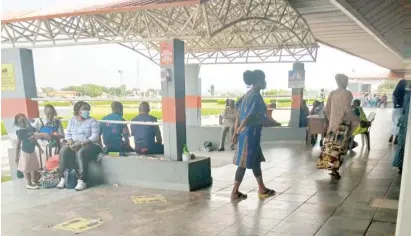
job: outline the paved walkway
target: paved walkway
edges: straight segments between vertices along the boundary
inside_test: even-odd
[[[276,189],[279,195],[263,200],[257,198],[257,186],[251,171],[248,171],[240,190],[249,194],[248,199],[240,202],[230,200],[230,193],[236,168],[230,164],[231,152],[222,158],[228,162],[212,169],[214,184],[211,189],[189,193],[121,186],[103,186],[91,188],[83,192],[57,189],[32,191],[24,190],[24,183],[20,181],[2,183],[2,235],[74,235],[74,233],[52,227],[77,217],[97,219],[103,224],[80,234],[85,235],[123,235],[162,236],[166,235],[179,236],[216,235],[257,236],[261,235],[274,236],[286,235],[299,236],[368,235],[366,236],[394,235],[400,184],[400,177],[391,166],[393,149],[387,142],[391,116],[389,110],[379,110],[371,133],[372,151],[368,154],[360,147],[353,153],[347,157],[341,172],[342,176],[341,180],[335,180],[325,171],[316,169],[315,165],[320,147],[311,148],[299,145],[265,143],[262,147],[268,162],[263,163],[263,176],[268,187]],[[163,197],[163,201],[141,204],[134,204],[131,198],[135,196],[157,194]]]

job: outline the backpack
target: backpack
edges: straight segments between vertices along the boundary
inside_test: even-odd
[[[41,184],[45,189],[53,188],[57,187],[57,186],[60,181],[59,173],[58,169],[53,169],[55,170],[46,170],[42,172],[41,173]]]
[[[39,132],[42,133],[46,133],[50,135],[51,135],[57,132],[60,126],[60,120],[56,119],[54,122],[54,126],[48,126],[44,125],[44,124],[41,118],[39,118],[40,122],[41,122],[41,126]]]
[[[60,126],[61,125],[60,120],[56,119],[53,126],[48,125],[44,125],[43,120],[40,118],[39,118],[41,125],[39,132],[42,133],[46,133],[52,136],[53,134],[57,133]],[[54,154],[56,155],[59,153],[60,149],[60,140],[56,139],[52,138],[54,139],[49,140],[45,151],[46,151],[46,159],[47,161],[49,157],[53,155],[52,153],[52,149],[55,148],[55,150]]]
[[[69,189],[74,189],[77,184],[77,171],[74,169],[66,169],[64,173],[64,177],[66,182],[66,188]]]
[[[46,166],[44,167],[48,170],[53,170],[58,169],[59,165],[59,155],[55,155],[53,156],[46,161]]]

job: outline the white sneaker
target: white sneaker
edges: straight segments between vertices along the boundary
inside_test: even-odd
[[[63,178],[62,177],[58,185],[57,186],[58,189],[64,189],[65,187],[65,179]]]
[[[26,185],[26,188],[29,189],[34,190],[39,189],[39,186],[37,185]]]
[[[88,187],[87,186],[85,182],[81,180],[78,180],[78,182],[75,188],[75,190],[80,191],[84,190]]]

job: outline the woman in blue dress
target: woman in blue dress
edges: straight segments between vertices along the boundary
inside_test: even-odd
[[[400,96],[403,96],[403,103],[401,115],[398,122],[399,131],[398,132],[398,146],[396,151],[394,157],[392,164],[393,166],[398,168],[398,171],[401,175],[402,171],[403,161],[404,157],[406,138],[407,130],[409,115],[410,104],[411,92],[410,90],[405,90],[403,94]],[[411,89],[411,83],[408,88]]]
[[[266,118],[266,107],[263,99],[259,91],[266,88],[265,73],[259,69],[254,71],[248,71],[244,72],[243,77],[245,84],[252,87],[237,103],[238,114],[236,119],[234,128],[235,132],[233,136],[233,143],[237,144],[236,151],[234,156],[233,163],[238,166],[235,176],[235,181],[231,196],[232,199],[243,199],[247,198],[247,195],[239,192],[239,187],[243,179],[246,169],[252,169],[259,187],[259,197],[265,197],[274,195],[275,191],[265,187],[262,176],[261,166],[261,162],[265,161],[260,144],[263,122]]]

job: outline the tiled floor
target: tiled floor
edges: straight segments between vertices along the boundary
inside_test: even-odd
[[[394,235],[397,211],[395,204],[399,194],[400,178],[391,166],[393,148],[386,143],[390,117],[390,110],[378,110],[377,119],[371,132],[372,138],[372,151],[367,154],[360,147],[347,157],[341,172],[342,176],[341,180],[333,179],[325,170],[317,170],[315,164],[319,151],[318,146],[313,149],[302,145],[272,144],[264,144],[263,148],[267,161],[262,165],[264,178],[268,187],[276,189],[279,193],[275,197],[262,200],[257,199],[257,186],[251,171],[248,171],[241,187],[242,192],[248,192],[248,199],[240,202],[231,202],[230,195],[233,178],[236,168],[230,164],[212,169],[214,184],[210,189],[192,193],[188,193],[120,186],[103,186],[91,188],[81,193],[68,190],[49,190],[29,191],[24,189],[23,182],[11,182],[2,184],[2,235],[73,235],[75,233],[52,228],[53,226],[78,217],[98,219],[103,221],[102,225],[80,234],[85,235],[142,235],[202,236],[217,235],[256,236],[260,235],[275,236],[289,235],[300,236],[366,235],[371,236]],[[130,197],[151,194],[160,194],[166,198],[167,202],[150,203],[135,205]],[[380,201],[386,198],[393,201]],[[231,159],[227,153],[227,160]]]

